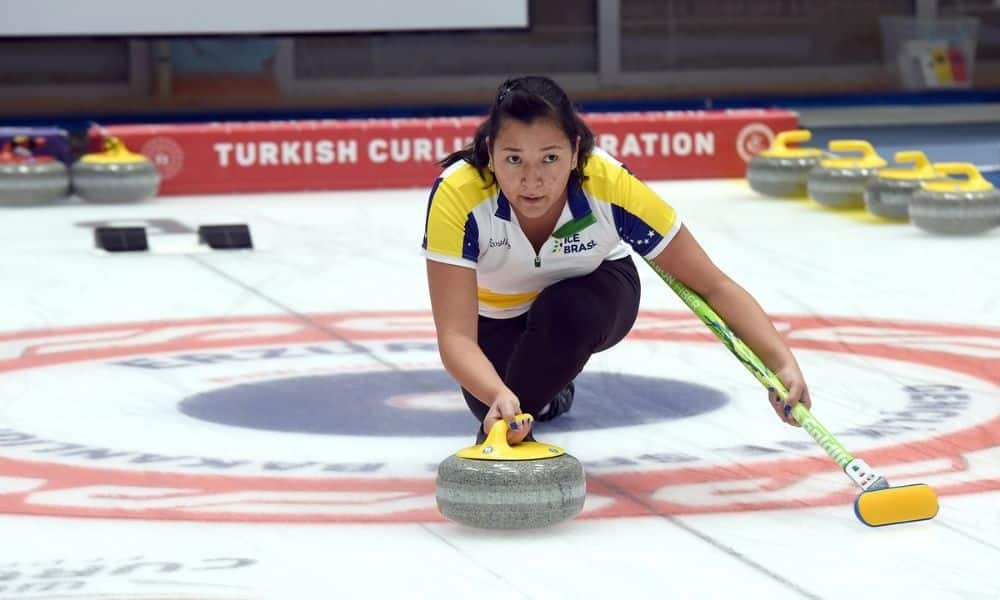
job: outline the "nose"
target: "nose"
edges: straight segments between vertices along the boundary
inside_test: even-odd
[[[522,173],[522,185],[530,187],[536,187],[540,186],[542,182],[541,169],[535,165],[527,164]]]

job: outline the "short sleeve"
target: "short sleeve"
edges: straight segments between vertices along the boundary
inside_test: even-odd
[[[649,187],[626,170],[619,176],[617,202],[612,200],[612,211],[617,229],[622,240],[629,244],[637,253],[644,257],[655,257],[664,249],[680,228],[681,223],[674,208]]]
[[[658,256],[680,229],[681,221],[673,207],[648,186],[636,177],[623,165],[607,155],[596,151],[587,168],[594,174],[584,185],[590,193],[610,204],[616,229],[621,239],[640,255],[647,258]]]
[[[471,209],[476,205],[465,197],[444,178],[438,178],[432,188],[428,201],[422,247],[426,258],[440,262],[473,268],[475,268],[479,257],[479,230]]]

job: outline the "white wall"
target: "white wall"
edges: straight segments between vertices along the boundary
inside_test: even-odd
[[[442,0],[287,0],[250,2],[238,0],[90,0],[83,2],[60,0],[0,0],[0,36],[123,35],[206,34],[220,33],[319,32],[509,28],[525,28],[528,24],[528,0],[505,0],[493,2]]]

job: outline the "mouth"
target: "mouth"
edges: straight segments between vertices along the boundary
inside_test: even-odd
[[[536,204],[541,203],[545,199],[544,195],[535,196],[527,195],[520,195],[519,198],[522,202],[529,204]]]

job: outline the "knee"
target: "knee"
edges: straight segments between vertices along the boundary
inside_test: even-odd
[[[596,312],[602,309],[594,295],[584,288],[564,286],[557,284],[543,291],[538,297],[532,307],[529,317],[529,327],[542,331],[548,331],[554,335],[553,339],[572,339],[581,341],[586,340],[593,331],[597,317]]]

